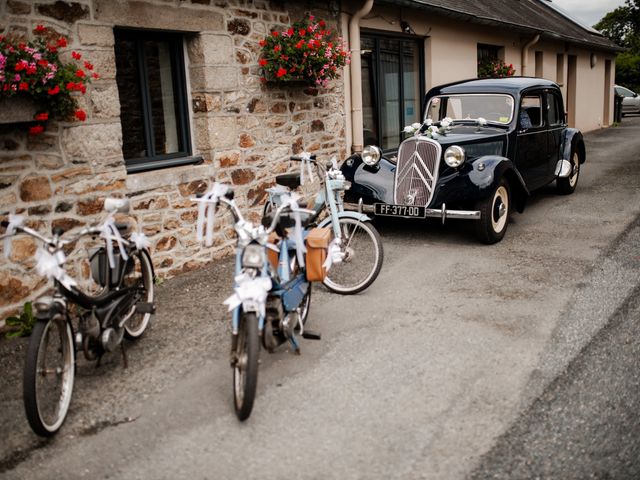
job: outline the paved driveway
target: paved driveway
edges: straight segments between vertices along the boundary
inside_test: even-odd
[[[625,118],[622,126],[586,135],[588,157],[575,195],[559,197],[549,188],[535,194],[523,215],[515,214],[504,241],[491,247],[475,243],[469,224],[380,223],[385,246],[385,265],[377,282],[360,296],[340,297],[316,288],[309,322],[324,335],[321,342],[304,341],[302,357],[283,351],[262,356],[257,400],[251,418],[241,425],[233,415],[227,317],[220,303],[230,292],[231,262],[227,260],[167,282],[159,288],[158,314],[144,339],[129,348],[129,369],[123,371],[121,359],[114,355],[98,369],[81,362],[69,418],[58,437],[48,443],[37,440],[28,430],[21,407],[20,382],[24,341],[0,342],[3,366],[0,416],[4,436],[0,450],[0,471],[8,478],[294,478],[463,478],[475,468],[482,457],[610,319],[640,281],[640,262],[626,260],[640,256],[637,219],[640,213],[640,118]]]

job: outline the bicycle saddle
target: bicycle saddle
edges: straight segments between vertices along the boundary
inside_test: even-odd
[[[291,173],[289,174],[284,174],[276,176],[276,183],[283,186],[287,187],[291,189],[295,189],[300,186],[300,174]]]

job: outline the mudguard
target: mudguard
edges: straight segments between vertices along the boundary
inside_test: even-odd
[[[531,195],[521,175],[511,160],[507,158],[499,156],[484,156],[476,159],[471,162],[473,169],[468,173],[469,181],[479,189],[480,198],[485,198],[493,193],[503,177],[507,178],[511,189],[511,196],[516,209],[519,213],[523,213],[526,202],[526,198]],[[482,164],[484,168],[478,168]]]
[[[563,138],[561,150],[561,158],[570,161],[572,148],[575,146],[577,149],[581,165],[586,161],[586,151],[582,133],[578,129],[568,128],[563,132]]]
[[[351,218],[362,222],[371,221],[371,218],[366,215],[366,214],[353,211],[344,211],[338,213],[338,218]],[[326,227],[330,225],[332,220],[331,216],[327,216],[318,226],[320,228]]]

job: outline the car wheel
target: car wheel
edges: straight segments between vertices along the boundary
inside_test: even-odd
[[[480,201],[476,205],[476,209],[480,211],[481,218],[476,223],[476,233],[480,241],[486,244],[493,244],[499,242],[504,236],[507,230],[509,215],[511,210],[510,191],[509,185],[506,179],[502,178],[497,186],[489,197]]]
[[[565,195],[572,194],[575,190],[577,186],[580,172],[580,159],[578,154],[576,150],[572,149],[571,157],[572,171],[568,178],[557,178],[556,183],[557,190],[559,194]]]

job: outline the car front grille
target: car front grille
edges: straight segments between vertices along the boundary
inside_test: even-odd
[[[394,202],[397,204],[423,206],[428,206],[432,199],[438,177],[438,167],[442,149],[439,143],[425,137],[412,137],[401,143],[398,153],[394,187]]]

